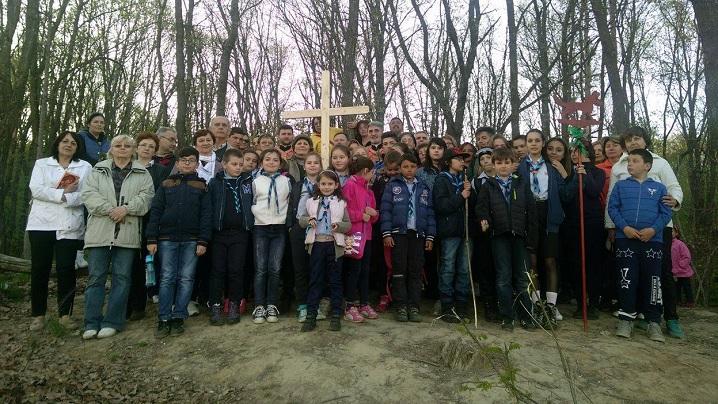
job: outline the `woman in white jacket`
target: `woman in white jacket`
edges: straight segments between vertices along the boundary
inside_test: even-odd
[[[51,157],[39,159],[35,162],[29,186],[33,197],[26,229],[28,233],[31,246],[31,302],[33,319],[29,330],[37,331],[44,327],[47,308],[48,284],[54,255],[56,266],[58,288],[57,297],[59,322],[67,328],[73,330],[79,327],[71,318],[76,287],[75,259],[77,251],[83,249],[83,238],[85,230],[84,213],[80,191],[81,181],[92,168],[88,162],[79,159],[82,142],[81,137],[73,132],[65,131],[56,138],[51,147]]]

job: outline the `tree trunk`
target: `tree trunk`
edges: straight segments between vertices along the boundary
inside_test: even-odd
[[[176,38],[175,42],[176,62],[176,69],[175,84],[177,91],[177,115],[175,127],[177,131],[178,138],[186,140],[189,136],[188,113],[188,93],[186,83],[185,42],[185,28],[182,10],[183,0],[175,0],[175,31]]]
[[[222,42],[217,93],[217,116],[226,116],[226,102],[230,61],[233,48],[237,42],[239,21],[239,13],[238,0],[231,0],[229,18],[231,19],[227,25],[227,38]]]
[[[517,28],[515,19],[514,6],[513,0],[506,0],[508,33],[509,61],[509,82],[510,96],[511,114],[509,119],[511,126],[511,137],[514,138],[520,135],[519,118],[519,112],[521,108],[518,87],[518,63],[517,40]]]

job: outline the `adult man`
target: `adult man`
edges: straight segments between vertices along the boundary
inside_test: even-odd
[[[415,142],[416,140],[416,145],[424,144],[429,142],[429,136],[427,132],[423,131],[419,131],[414,134]]]
[[[249,148],[249,136],[242,128],[238,127],[232,127],[228,138],[227,139],[230,148],[238,149],[243,152]]]
[[[291,156],[293,152],[292,149],[292,142],[294,135],[293,129],[290,125],[284,124],[279,127],[276,135],[277,143],[276,149],[280,152],[281,156],[284,160],[288,160]]]
[[[221,162],[225,151],[228,147],[226,140],[229,134],[230,128],[230,124],[229,119],[223,116],[215,116],[210,122],[210,127],[209,129],[213,134],[215,138],[214,149],[217,161],[217,162]]]
[[[398,136],[400,136],[403,131],[404,126],[403,122],[400,118],[396,117],[395,117],[390,120],[389,127],[391,129],[389,130]]]
[[[173,154],[177,145],[177,134],[174,128],[168,127],[159,127],[156,133],[159,139],[159,143],[158,148],[153,159],[156,163],[172,168],[174,168],[177,157]]]
[[[382,136],[383,123],[378,121],[370,122],[368,127],[369,139],[369,144],[365,145],[369,148],[368,149],[370,156],[375,161],[379,160],[379,156],[381,145],[381,134]],[[371,156],[376,156],[375,158]]]

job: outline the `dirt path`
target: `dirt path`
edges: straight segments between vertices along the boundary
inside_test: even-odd
[[[328,323],[322,320],[314,333],[299,333],[299,324],[291,316],[282,316],[277,324],[254,325],[246,314],[236,326],[210,327],[206,311],[188,321],[186,335],[177,338],[153,339],[157,306],[150,304],[147,319],[129,324],[127,330],[108,340],[82,341],[79,332],[64,334],[49,326],[39,333],[29,333],[29,302],[4,300],[0,301],[0,392],[3,402],[228,402],[370,403],[487,402],[506,403],[512,399],[502,387],[466,389],[483,380],[497,382],[497,377],[488,367],[450,368],[445,362],[455,362],[440,353],[445,344],[463,341],[462,352],[472,352],[468,339],[453,326],[427,317],[422,323],[397,324],[387,316],[361,324],[343,323],[342,332],[328,332]],[[580,320],[565,319],[557,336],[573,368],[580,402],[679,402],[718,402],[718,310],[695,308],[679,310],[688,339],[670,340],[664,345],[651,342],[639,331],[630,342],[612,336],[616,320],[603,314],[601,320],[589,322],[589,331],[584,334]],[[517,342],[521,347],[509,354],[513,364],[519,369],[517,386],[531,393],[537,402],[571,402],[569,386],[563,375],[554,341],[545,332],[527,332],[518,328],[512,333],[502,332],[497,325],[480,322],[478,333],[485,334],[489,345],[502,347],[509,342]],[[81,320],[82,296],[78,296],[76,314]],[[571,307],[561,306],[562,312],[570,313]]]

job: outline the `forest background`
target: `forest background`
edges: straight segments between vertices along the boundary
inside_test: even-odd
[[[47,156],[50,142],[60,130],[80,130],[91,111],[103,111],[108,136],[172,126],[178,129],[181,144],[186,144],[193,130],[206,127],[212,115],[225,115],[252,135],[274,132],[283,110],[319,107],[321,70],[330,70],[332,81],[331,101],[334,106],[370,105],[369,118],[387,122],[393,115],[404,119],[406,131],[427,130],[434,136],[448,133],[471,143],[477,126],[494,126],[509,139],[535,126],[552,135],[568,136],[567,129],[556,122],[561,110],[551,101],[554,93],[564,100],[581,99],[596,90],[606,102],[596,113],[603,121],[591,129],[593,139],[618,134],[630,125],[647,127],[654,137],[653,150],[669,159],[686,193],[681,211],[674,216],[695,256],[697,301],[715,303],[718,297],[716,262],[718,249],[718,218],[715,180],[718,176],[718,1],[642,0],[399,0],[2,0],[0,10],[0,253],[16,256],[26,255],[24,229],[31,197],[27,184],[36,158]],[[308,122],[289,122],[300,131],[307,130]],[[353,116],[331,124],[344,126]]]

